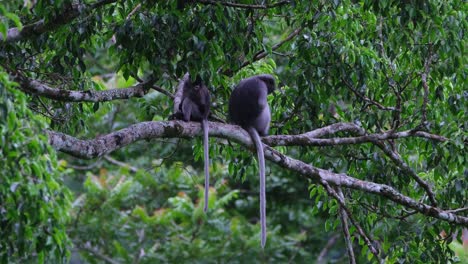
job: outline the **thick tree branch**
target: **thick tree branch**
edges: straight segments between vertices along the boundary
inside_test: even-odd
[[[43,19],[39,20],[39,21],[25,26],[20,30],[17,28],[11,28],[8,30],[6,40],[0,33],[0,42],[5,41],[10,43],[19,41],[27,38],[31,38],[39,35],[46,32],[54,30],[57,28],[70,22],[81,15],[93,9],[112,3],[116,2],[118,0],[102,0],[90,5],[78,4],[74,4],[63,7],[65,8],[60,12],[58,12],[59,15],[47,22]]]
[[[112,89],[100,91],[91,90],[79,91],[68,90],[53,88],[39,81],[22,76],[17,74],[16,76],[13,76],[13,80],[17,81],[20,85],[20,87],[24,92],[40,96],[59,101],[72,102],[101,102],[122,99],[126,99],[134,97],[142,97],[147,93],[152,86],[153,80],[138,84],[133,87]]]
[[[155,138],[191,138],[197,136],[201,136],[202,132],[200,123],[176,121],[168,122],[147,122],[139,123],[115,132],[89,140],[82,140],[60,133],[52,131],[47,131],[50,143],[56,150],[71,154],[77,157],[89,159],[99,157],[130,144],[138,140],[147,140]],[[265,157],[269,160],[284,168],[297,172],[306,178],[318,183],[325,181],[331,185],[344,187],[359,190],[388,198],[396,203],[413,209],[424,215],[429,216],[455,224],[459,224],[468,225],[468,217],[463,217],[417,201],[400,193],[391,186],[360,180],[344,174],[334,173],[330,171],[317,168],[303,162],[284,155],[268,146],[265,146]],[[210,122],[208,121],[210,136],[230,139],[248,147],[252,152],[255,148],[248,133],[244,130],[237,126]]]

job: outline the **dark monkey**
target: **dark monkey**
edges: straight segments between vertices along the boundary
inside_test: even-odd
[[[231,95],[229,102],[229,116],[232,122],[241,126],[248,131],[256,147],[258,156],[260,180],[260,211],[261,233],[261,244],[264,248],[266,241],[266,206],[265,183],[265,166],[263,146],[260,137],[268,134],[269,126],[271,118],[270,109],[267,100],[267,95],[273,92],[275,88],[275,80],[273,76],[266,74],[262,74],[244,79],[236,86]]]
[[[191,82],[189,74],[186,74],[179,85],[179,87],[174,100],[174,113],[170,119],[177,119],[187,121],[194,121],[201,122],[203,133],[204,157],[205,184],[204,199],[204,210],[206,213],[208,206],[209,184],[209,159],[208,132],[209,130],[207,121],[210,109],[210,95],[208,90],[198,75],[194,83]]]

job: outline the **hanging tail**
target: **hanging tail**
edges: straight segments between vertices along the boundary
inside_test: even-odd
[[[259,135],[257,130],[252,127],[248,127],[248,131],[255,145],[257,150],[258,162],[259,166],[260,186],[260,211],[261,233],[261,245],[263,249],[265,247],[267,235],[266,216],[266,202],[265,179],[265,164],[263,146]]]
[[[204,169],[205,177],[204,198],[204,212],[206,213],[208,208],[209,194],[209,140],[208,133],[209,135],[208,121],[204,119],[202,121],[203,136],[204,156]]]

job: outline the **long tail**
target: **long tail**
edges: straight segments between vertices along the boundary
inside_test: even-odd
[[[204,155],[204,166],[205,178],[204,199],[204,212],[207,212],[208,207],[209,195],[209,136],[208,138],[209,131],[208,124],[207,120],[203,119],[202,121],[203,135]]]
[[[249,127],[248,130],[256,147],[257,151],[259,165],[260,185],[260,211],[261,233],[261,245],[263,249],[265,247],[267,235],[266,216],[266,202],[265,179],[265,164],[263,146],[259,135],[256,129],[252,127]]]

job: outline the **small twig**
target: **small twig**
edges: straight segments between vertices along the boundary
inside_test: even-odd
[[[381,110],[390,111],[396,111],[399,110],[394,107],[387,107],[375,101],[364,95],[363,95],[356,90],[350,82],[343,77],[341,79],[342,81],[348,89],[352,91],[353,93],[364,101],[370,104],[375,106]]]
[[[335,244],[339,237],[339,236],[337,233],[330,238],[325,246],[321,251],[317,259],[317,263],[320,264],[324,263],[325,259],[324,259],[331,247]]]
[[[385,212],[385,210],[379,210],[379,208],[375,207],[365,203],[359,203],[362,207],[367,209],[367,210],[371,212],[375,212],[383,217],[387,218],[396,219],[402,221],[406,221],[406,218],[417,213],[417,211],[407,211],[403,209],[402,210],[402,214],[401,212],[400,216],[395,216]]]
[[[286,38],[272,46],[272,51],[274,51],[281,47],[284,44],[292,39],[299,34],[302,30],[302,28],[297,28],[297,29],[290,33]],[[253,61],[257,61],[267,56],[268,54],[265,50],[257,52],[254,56]],[[240,68],[243,68],[252,63],[251,61],[245,61],[241,66]]]
[[[162,88],[158,86],[154,85],[152,85],[151,88],[167,96],[172,99],[176,98],[175,97],[174,95]],[[144,81],[139,77],[136,75],[132,75],[132,77],[141,83],[142,83],[146,82]],[[152,77],[151,77],[148,79],[152,79]]]
[[[90,246],[85,245],[83,246],[78,246],[76,247],[78,250],[85,251],[92,254],[94,256],[106,262],[106,263],[115,264],[120,264],[120,262],[119,262],[104,254],[95,249],[90,247]]]
[[[468,207],[463,207],[465,208],[454,209],[450,210],[446,210],[446,212],[453,213],[458,213],[466,211],[468,211]]]
[[[423,88],[424,93],[423,98],[423,104],[421,108],[421,119],[423,126],[426,122],[427,118],[427,107],[429,99],[428,100],[429,92],[429,87],[427,82],[427,78],[429,74],[431,64],[433,59],[432,50],[432,45],[429,46],[428,56],[424,63],[424,71],[421,75],[421,80]]]
[[[96,161],[98,162],[94,162],[88,165],[83,165],[85,166],[80,165],[76,165],[68,163],[66,167],[71,168],[77,170],[87,171],[92,169],[100,165],[101,165],[102,161],[100,160]]]
[[[141,3],[140,3],[127,15],[126,20],[129,20],[141,7]]]
[[[103,158],[112,164],[122,167],[128,168],[132,173],[136,173],[138,170],[139,169],[128,164],[114,159],[108,155],[107,155]]]

